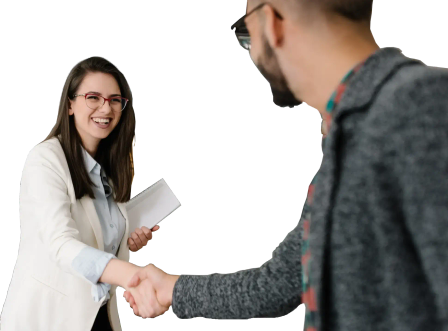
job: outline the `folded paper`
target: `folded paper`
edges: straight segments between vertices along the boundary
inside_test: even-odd
[[[137,228],[144,226],[150,229],[159,223],[174,211],[181,206],[181,204],[163,178],[133,198],[126,204],[126,208],[129,220],[130,230],[130,234]]]

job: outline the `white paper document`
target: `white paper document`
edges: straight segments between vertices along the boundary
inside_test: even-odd
[[[129,220],[129,233],[132,233],[137,228],[144,226],[150,229],[159,223],[174,211],[181,206],[179,201],[166,183],[164,179],[162,179],[157,182],[133,198],[126,204],[126,208]]]

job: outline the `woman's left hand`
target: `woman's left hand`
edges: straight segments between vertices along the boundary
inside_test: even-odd
[[[144,246],[146,246],[148,241],[152,239],[152,232],[156,231],[160,228],[157,224],[156,226],[151,229],[151,230],[146,227],[138,228],[132,233],[130,238],[128,238],[128,242],[129,248],[132,252],[135,252],[139,250]]]

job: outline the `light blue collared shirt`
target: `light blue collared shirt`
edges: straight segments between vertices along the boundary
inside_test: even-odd
[[[72,266],[76,270],[92,283],[92,295],[95,301],[99,301],[106,295],[103,306],[110,297],[109,291],[112,285],[105,283],[99,283],[98,281],[107,265],[110,260],[116,257],[120,243],[125,233],[125,220],[113,197],[112,190],[107,180],[106,175],[101,167],[83,147],[83,154],[85,166],[90,178],[94,185],[92,187],[95,198],[93,202],[100,221],[104,242],[104,251],[89,247],[84,248],[72,262]]]

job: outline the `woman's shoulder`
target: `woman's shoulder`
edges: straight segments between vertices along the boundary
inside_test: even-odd
[[[29,163],[37,163],[48,166],[52,167],[64,167],[67,163],[65,155],[61,145],[57,137],[53,137],[38,144],[32,148],[27,157],[25,165]]]
[[[51,138],[43,141],[32,148],[29,153],[28,156],[39,157],[44,157],[58,154],[63,153],[62,147],[57,137],[53,137]]]

